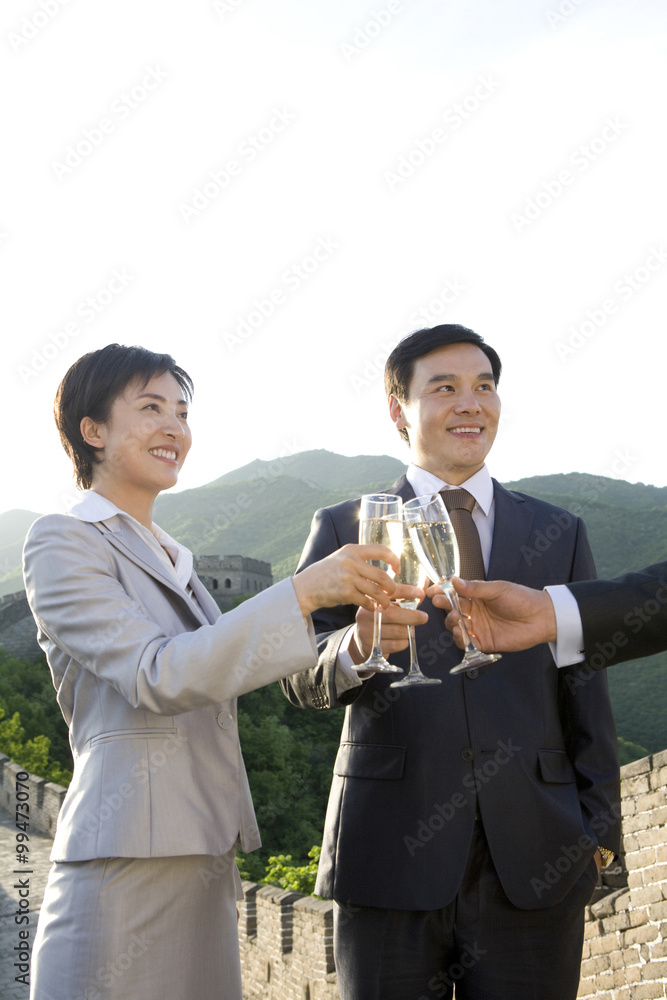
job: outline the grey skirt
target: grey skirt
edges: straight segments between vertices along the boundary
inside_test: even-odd
[[[145,859],[110,858],[78,862],[56,862],[51,869],[38,922],[31,971],[31,1000],[191,1000],[242,1000],[237,924],[236,899],[243,897],[233,852],[221,858],[202,855]]]

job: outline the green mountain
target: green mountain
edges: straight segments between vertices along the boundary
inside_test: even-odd
[[[350,489],[352,495],[358,496],[359,483],[381,483],[386,487],[405,471],[405,463],[387,456],[363,456],[347,457],[319,449],[281,457],[271,462],[256,460],[245,466],[224,475],[209,485],[214,486],[224,483],[233,483],[257,479],[272,479],[284,475],[300,480],[325,490]]]
[[[643,484],[631,484],[621,480],[575,473],[564,475],[534,477],[507,484],[508,488],[529,494],[562,507],[584,518],[599,577],[615,576],[630,569],[667,559],[667,489]]]
[[[257,461],[225,475],[200,488],[159,497],[155,506],[155,520],[168,532],[199,555],[210,554],[239,554],[271,562],[275,580],[281,579],[294,573],[315,510],[390,485],[405,469],[404,463],[386,456],[361,456],[350,458],[321,450],[314,450],[269,462]]]
[[[388,486],[405,470],[402,462],[387,456],[344,457],[320,449],[282,457],[271,462],[255,461],[196,489],[160,496],[155,507],[156,522],[197,554],[240,554],[271,562],[275,581],[294,572],[315,509]],[[584,517],[600,576],[609,576],[667,558],[667,489],[597,476],[573,473],[529,478],[507,484],[509,488],[534,495]],[[614,667],[607,672],[620,737],[628,742],[653,753],[667,748],[667,652],[648,659]],[[22,510],[0,515],[0,559],[5,572],[0,581],[0,594],[21,589],[20,552],[26,530],[37,515]]]
[[[30,526],[39,515],[28,511],[14,509],[0,515],[0,595],[17,592],[23,590],[23,580],[21,568],[22,550],[25,537]]]

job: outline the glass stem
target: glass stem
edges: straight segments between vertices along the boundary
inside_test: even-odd
[[[465,644],[465,653],[475,653],[477,650],[470,637],[467,630],[462,613],[457,592],[448,582],[445,582],[445,591],[454,609],[459,613],[460,617],[459,624],[463,640]]]
[[[408,625],[409,650],[410,654],[410,660],[409,675],[415,675],[421,672],[419,667],[417,655],[415,635],[415,629],[413,625]]]
[[[371,659],[380,659],[383,657],[381,645],[381,605],[374,601],[374,616],[373,639],[373,647],[371,655]]]

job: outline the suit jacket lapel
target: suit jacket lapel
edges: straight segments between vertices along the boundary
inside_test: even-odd
[[[494,529],[487,579],[515,579],[519,571],[524,547],[529,545],[534,512],[521,496],[506,489],[494,479],[494,494],[495,506]],[[402,475],[388,488],[387,492],[400,496],[404,502],[414,497],[415,493],[406,476]]]
[[[487,578],[514,580],[521,575],[519,571],[524,549],[529,543],[534,513],[523,497],[509,491],[493,479],[494,487],[495,513],[492,546]]]
[[[403,474],[385,491],[386,493],[400,496],[404,502],[415,497],[414,491],[405,474]]]

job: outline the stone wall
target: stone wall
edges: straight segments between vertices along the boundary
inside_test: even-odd
[[[4,754],[0,753],[0,805],[13,817],[16,811],[17,791],[21,793],[18,801],[26,802],[29,807],[28,820],[31,828],[36,829],[53,837],[55,833],[57,817],[67,790],[61,786],[31,774],[26,779],[22,776],[20,786],[17,785],[17,774],[25,775],[24,769],[12,761]],[[22,815],[26,811],[21,809]]]
[[[599,1000],[652,1000],[667,996],[667,750],[621,768],[624,841],[624,857],[602,881],[587,912],[581,982],[578,997]],[[333,961],[333,905],[330,901],[245,882],[245,899],[240,905],[239,936],[245,1000],[339,1000]],[[28,781],[31,827],[52,835],[66,789],[30,774]],[[21,768],[0,753],[0,805],[13,815],[16,802],[16,780]]]
[[[260,887],[254,883],[244,882],[245,899],[240,905],[239,936],[245,1000],[339,1000],[333,957],[333,903],[329,900],[323,900],[270,886]]]
[[[24,591],[0,597],[0,647],[11,655],[19,658],[36,659],[42,652],[37,642],[37,629]]]
[[[603,878],[587,911],[581,982],[578,997],[599,1000],[650,1000],[667,996],[667,750],[628,765],[621,769],[624,849],[621,859]],[[252,1000],[339,1000],[333,962],[333,903],[269,887],[260,888],[252,883],[245,883],[246,895],[239,927],[245,998]]]
[[[202,582],[222,611],[228,610],[240,595],[254,595],[268,589],[273,583],[271,563],[239,555],[222,556],[218,555],[204,555],[194,558],[194,568]],[[37,629],[24,590],[0,597],[0,647],[13,656],[34,660],[43,654],[37,640]]]
[[[617,889],[593,903],[588,909],[579,997],[600,1000],[650,1000],[667,997],[667,750],[622,767],[622,790],[624,865],[627,875],[627,887]]]
[[[195,558],[194,567],[200,580],[218,603],[224,603],[241,594],[253,595],[270,587],[273,582],[271,564],[266,562],[238,555],[203,555]]]

